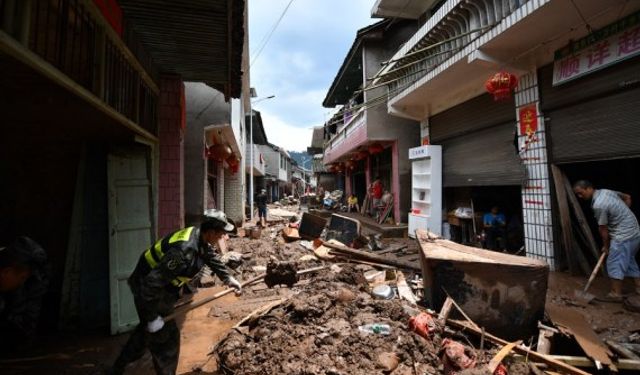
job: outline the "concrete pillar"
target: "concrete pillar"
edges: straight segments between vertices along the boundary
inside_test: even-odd
[[[556,267],[553,234],[553,215],[551,203],[551,197],[544,117],[538,108],[538,128],[534,135],[533,140],[525,147],[527,135],[522,133],[519,120],[519,110],[525,106],[533,105],[539,108],[539,92],[537,75],[535,71],[521,77],[515,94],[516,112],[518,120],[516,127],[519,141],[520,157],[527,170],[527,182],[522,186],[523,221],[525,236],[525,247],[527,257],[545,260],[553,271]]]
[[[244,178],[245,174],[241,171],[234,174],[232,174],[229,168],[224,169],[224,210],[228,218],[237,223],[243,223],[245,216],[244,182]]]
[[[160,237],[184,226],[184,178],[183,174],[184,158],[183,133],[186,121],[185,114],[184,87],[182,80],[177,76],[163,76],[160,80],[160,95],[159,102],[158,127],[160,151],[159,156],[160,179],[158,216],[159,218],[158,233]]]
[[[392,153],[392,180],[391,178],[393,196],[394,202],[393,213],[395,222],[398,223],[401,221],[400,212],[400,199],[401,191],[400,186],[399,163],[399,152],[398,141],[394,141],[392,144],[391,155]],[[409,197],[401,197],[406,199]]]

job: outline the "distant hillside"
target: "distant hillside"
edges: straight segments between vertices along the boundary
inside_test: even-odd
[[[311,157],[306,151],[304,152],[289,151],[290,156],[291,155],[292,159],[296,161],[298,165],[303,167],[310,168],[311,166],[311,162],[306,162],[304,161],[312,159],[312,155]]]

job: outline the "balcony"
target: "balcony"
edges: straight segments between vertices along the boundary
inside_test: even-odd
[[[266,162],[264,156],[261,151],[257,144],[253,144],[253,176],[265,176],[266,172]],[[245,168],[246,173],[249,174],[251,170],[250,158],[251,156],[251,144],[247,143],[246,146],[246,152],[245,157],[247,161]]]
[[[325,144],[324,155],[324,162],[329,163],[333,162],[351,150],[365,142],[367,138],[367,134],[365,109],[361,108],[344,124],[338,127],[337,133]]]
[[[522,74],[553,61],[553,52],[563,47],[573,39],[577,39],[585,35],[584,19],[595,30],[638,9],[640,5],[634,2],[614,1],[582,0],[579,4],[581,16],[577,13],[571,2],[546,0],[448,0],[405,44],[383,68],[374,82],[375,86],[387,86],[389,91],[388,111],[394,115],[419,120],[440,112],[483,93],[484,83],[491,75],[500,70],[507,70],[517,74]]]
[[[6,3],[2,0],[0,4],[0,13],[10,11],[14,16],[0,14],[0,50],[29,66],[48,78],[102,109],[106,113],[146,137],[155,138],[157,131],[157,106],[159,90],[153,76],[158,76],[144,51],[133,33],[129,33],[123,38],[104,18],[93,1],[59,1],[55,0],[13,1]]]

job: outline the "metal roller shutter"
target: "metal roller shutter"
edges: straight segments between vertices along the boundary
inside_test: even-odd
[[[524,167],[517,156],[514,141],[515,124],[510,122],[440,142],[443,147],[443,171],[445,187],[516,185],[521,185],[526,177],[526,173]]]
[[[490,95],[482,95],[430,118],[430,136],[433,144],[439,144],[443,146],[443,183],[444,187],[472,186],[520,185],[526,176],[525,169],[517,155],[514,144],[515,130],[515,109],[512,101],[494,101]]]
[[[548,125],[553,161],[557,163],[610,159],[636,156],[640,156],[640,89],[633,89],[582,103],[547,113],[549,120]]]

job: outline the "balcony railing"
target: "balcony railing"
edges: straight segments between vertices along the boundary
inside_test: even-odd
[[[374,83],[377,86],[388,85],[390,98],[397,96],[407,88],[425,76],[455,54],[463,49],[526,4],[529,0],[448,0],[387,63]]]
[[[342,126],[338,128],[337,132],[325,145],[325,152],[334,148],[338,146],[350,135],[356,130],[365,125],[365,109],[361,108]]]
[[[264,157],[261,157],[261,153],[260,148],[255,143],[253,146],[253,156],[254,164],[253,162],[254,171],[254,175],[264,176],[266,172],[266,163]],[[250,161],[251,153],[250,155],[251,144],[247,142],[246,147],[246,152],[245,157],[248,162],[246,168],[246,172],[249,173],[251,168]]]
[[[128,43],[135,47],[135,55],[116,32],[110,28],[93,2],[89,0],[34,0],[28,1],[0,0],[0,13],[10,12],[12,14],[0,14],[0,30],[10,36],[86,90],[93,94],[114,110],[154,135],[157,133],[157,113],[158,88],[151,76],[156,74],[150,64],[150,60],[135,38],[133,30],[126,33]]]

